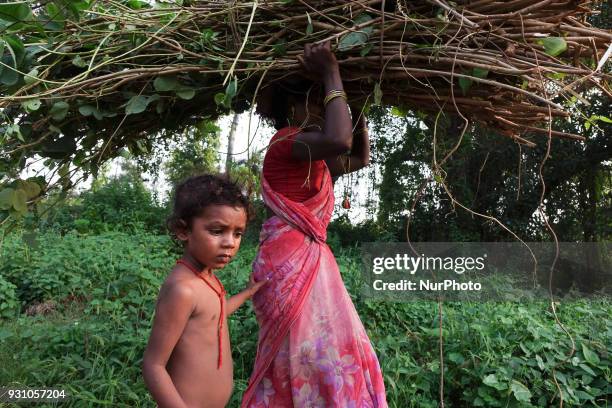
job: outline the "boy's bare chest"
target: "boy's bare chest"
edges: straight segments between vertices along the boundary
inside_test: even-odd
[[[218,294],[213,292],[209,287],[198,289],[196,293],[196,304],[191,320],[195,323],[206,326],[211,325],[215,327],[218,325],[219,319],[221,312],[221,300]],[[224,305],[226,301],[223,294],[222,294]],[[225,311],[223,311],[224,315]]]

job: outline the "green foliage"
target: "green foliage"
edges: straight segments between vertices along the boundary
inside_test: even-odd
[[[567,43],[564,38],[560,37],[547,37],[537,41],[543,46],[546,53],[552,56],[557,56],[561,54],[566,51],[567,47]]]
[[[24,180],[18,179],[10,183],[0,190],[0,219],[3,219],[8,214],[18,218],[23,217],[27,212],[27,202],[37,197],[41,193],[40,180],[37,178],[30,178],[32,179]]]
[[[338,46],[338,51],[346,51],[354,47],[360,46],[364,46],[367,42],[369,37],[373,30],[372,24],[354,31],[350,32],[341,37]],[[354,24],[356,26],[367,23],[373,19],[370,15],[364,13],[355,18]]]
[[[341,215],[330,223],[328,230],[328,243],[335,253],[343,247],[357,245],[362,242],[393,242],[399,240],[394,231],[391,231],[383,227],[378,223],[373,220],[366,220],[355,225],[351,221],[346,215]]]
[[[143,228],[150,231],[162,232],[164,228],[166,211],[155,203],[150,193],[140,180],[132,180],[126,176],[121,176],[110,181],[98,189],[84,192],[80,197],[82,201],[82,211],[80,217],[90,221],[89,232],[95,233],[107,229],[139,229]]]
[[[94,234],[106,231],[118,230],[123,231],[145,230],[160,233],[165,231],[166,208],[158,204],[150,192],[144,185],[136,169],[124,166],[128,172],[114,178],[106,179],[102,177],[93,183],[91,189],[83,192],[78,196],[68,199],[63,205],[53,206],[56,201],[61,198],[53,196],[40,204],[40,211],[45,213],[41,219],[39,225],[43,230],[56,230],[64,233],[74,230],[84,234]]]
[[[220,145],[219,136],[220,130],[213,121],[203,120],[195,127],[190,129],[183,134],[183,139],[177,147],[171,151],[169,160],[165,166],[165,171],[167,178],[171,185],[176,186],[179,182],[192,175],[210,172],[216,172],[218,165],[218,158],[217,151]]]
[[[5,319],[0,329],[0,383],[17,385],[44,384],[69,390],[73,396],[66,405],[72,407],[100,406],[154,406],[143,383],[140,369],[144,348],[150,331],[155,299],[161,283],[179,254],[172,251],[170,239],[143,232],[129,233],[112,232],[94,236],[41,234],[35,247],[27,246],[19,234],[8,235],[1,248],[0,275],[17,288],[16,293],[26,306],[43,301],[56,305],[48,314]],[[564,332],[554,322],[547,302],[520,303],[445,303],[443,316],[445,399],[447,407],[548,407],[558,405],[552,371],[553,366],[567,407],[602,407],[611,391],[610,353],[612,349],[612,305],[609,300],[582,300],[557,306],[558,317],[576,340],[576,351],[570,360],[563,363],[572,346]],[[356,249],[338,249],[335,254],[344,280],[381,362],[390,407],[437,407],[440,372],[438,341],[438,306],[428,302],[390,303],[374,302],[361,297],[361,260]],[[251,372],[256,351],[257,325],[251,305],[247,303],[229,319],[234,368],[235,388],[229,407],[237,408]],[[247,241],[232,262],[218,273],[230,294],[242,290],[248,278],[257,247]]]
[[[59,239],[57,233],[38,233],[35,246],[31,247],[20,239],[13,241],[9,238],[0,249],[0,253],[5,261],[0,269],[3,277],[16,287],[16,292],[21,302],[25,304],[55,300],[61,302],[67,299],[82,298],[90,298],[92,294],[106,298],[124,297],[131,294],[130,289],[136,289],[140,294],[135,298],[129,300],[137,303],[148,299],[144,294],[155,295],[155,287],[160,281],[150,274],[166,268],[172,245],[169,237],[163,236],[152,236],[140,231],[134,231],[130,234],[118,232],[109,232],[102,235],[84,236],[75,232],[68,233]],[[146,251],[152,252],[145,257],[141,257]]]
[[[14,318],[18,314],[19,308],[19,303],[17,299],[16,290],[16,286],[10,282],[4,279],[2,275],[0,275],[0,319],[9,319]]]
[[[465,210],[450,200],[449,193],[462,205],[478,213],[493,216],[522,238],[535,241],[551,239],[542,223],[534,217],[543,190],[538,170],[546,153],[546,140],[539,135],[524,135],[539,143],[535,148],[521,148],[517,145],[481,128],[469,127],[450,159],[446,161],[437,174],[432,174],[433,150],[433,129],[436,128],[436,159],[438,163],[456,146],[464,123],[455,117],[442,115],[436,124],[433,119],[404,114],[399,107],[389,113],[383,109],[372,109],[368,117],[373,127],[373,161],[380,164],[382,178],[377,186],[379,195],[378,222],[382,228],[390,231],[401,240],[406,240],[406,219],[418,194],[418,201],[411,215],[410,228],[410,239],[414,241],[495,241],[515,239],[498,226]],[[587,139],[582,146],[578,141],[553,138],[549,157],[543,170],[545,185],[546,211],[560,241],[595,241],[609,239],[612,229],[607,221],[611,210],[609,196],[612,152],[608,134],[612,128],[606,115],[608,107],[595,93],[590,99],[591,105],[582,113],[586,120],[560,122],[555,125],[567,132],[588,135]],[[485,70],[472,74],[476,76],[486,76]],[[432,180],[421,189],[422,185],[430,176]]]

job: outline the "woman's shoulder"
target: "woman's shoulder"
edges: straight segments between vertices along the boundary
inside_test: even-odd
[[[271,141],[275,141],[282,138],[288,139],[292,139],[298,134],[302,131],[302,129],[298,127],[294,126],[288,126],[277,130],[270,140]]]

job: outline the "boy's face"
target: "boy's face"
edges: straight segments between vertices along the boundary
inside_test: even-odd
[[[210,205],[204,209],[201,215],[193,218],[191,230],[177,234],[178,238],[186,242],[185,250],[194,258],[208,269],[219,269],[224,267],[238,251],[242,237],[246,227],[247,216],[244,208],[225,205]]]

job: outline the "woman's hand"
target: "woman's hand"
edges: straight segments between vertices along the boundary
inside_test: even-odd
[[[305,44],[303,57],[302,55],[297,57],[307,73],[314,77],[312,79],[320,80],[325,76],[338,71],[338,63],[334,54],[331,50],[330,40],[325,42],[320,44]]]

